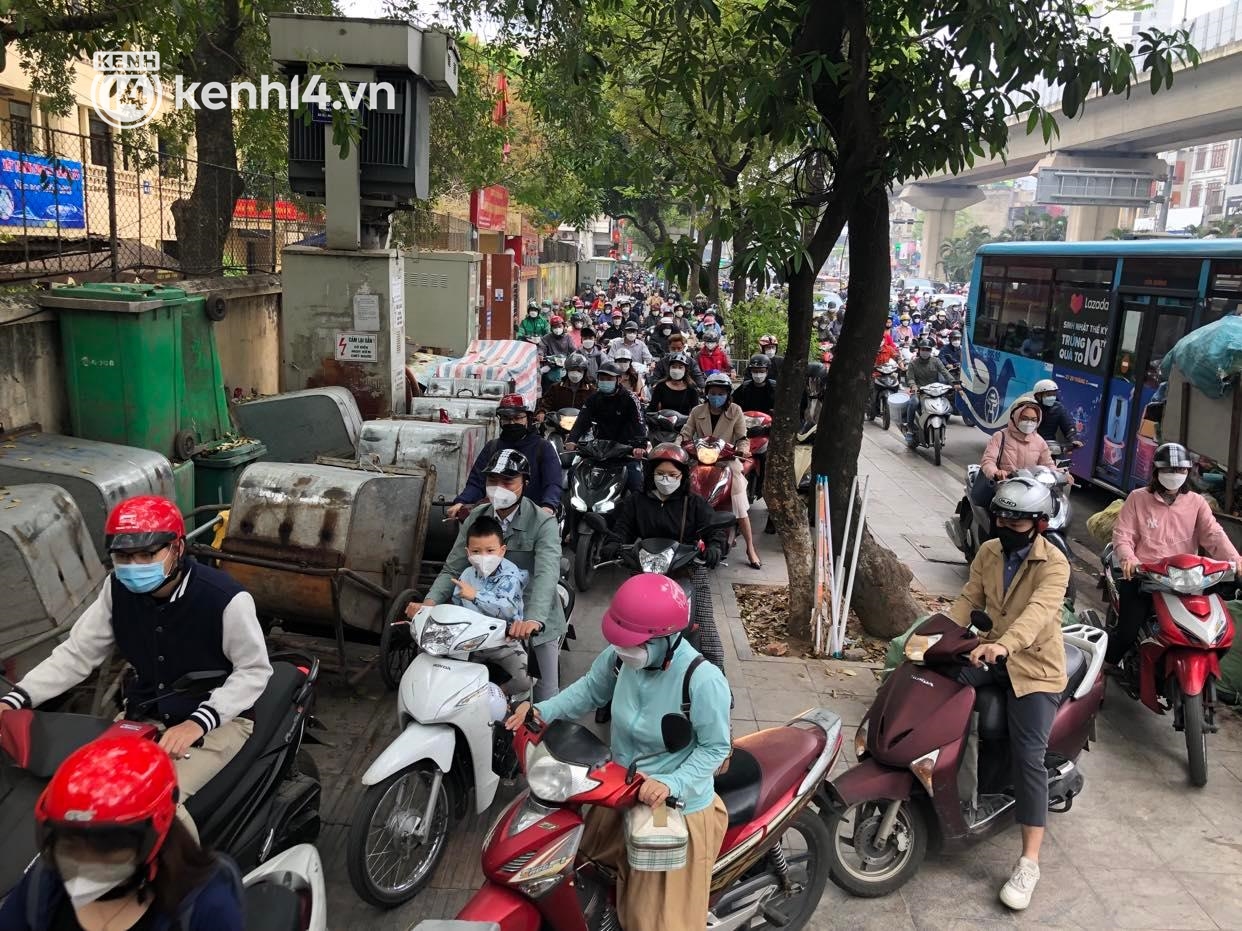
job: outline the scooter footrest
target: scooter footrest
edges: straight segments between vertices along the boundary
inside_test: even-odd
[[[760,912],[765,920],[770,926],[778,928],[788,926],[790,919],[783,912],[779,911],[774,904],[769,903],[764,905],[760,908]]]

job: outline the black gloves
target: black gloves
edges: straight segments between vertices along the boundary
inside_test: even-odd
[[[704,557],[704,563],[707,569],[715,569],[720,562],[723,554],[721,545],[717,542],[712,542],[707,545]]]

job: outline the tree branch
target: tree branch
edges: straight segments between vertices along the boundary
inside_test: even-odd
[[[68,13],[54,16],[20,29],[13,21],[0,23],[0,41],[6,43],[42,35],[85,32],[90,32],[117,26],[128,21],[142,9],[142,4],[136,2],[121,5],[104,10],[96,10],[84,13]]]

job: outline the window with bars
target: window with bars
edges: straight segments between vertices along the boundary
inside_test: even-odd
[[[1202,205],[1203,186],[1200,184],[1192,184],[1190,189],[1189,206],[1196,207]]]
[[[1210,182],[1206,187],[1204,205],[1209,211],[1218,212],[1223,209],[1224,201],[1224,186],[1223,182]]]
[[[1216,144],[1211,147],[1210,162],[1211,169],[1222,169],[1226,167],[1228,148],[1228,144]]]
[[[31,108],[29,104],[13,101],[9,102],[10,143],[13,150],[25,153],[35,151]]]
[[[1194,158],[1194,172],[1203,171],[1206,167],[1208,151],[1207,147],[1200,147],[1195,149]]]

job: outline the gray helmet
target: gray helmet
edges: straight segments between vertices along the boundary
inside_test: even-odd
[[[1053,511],[1053,502],[1051,492],[1047,486],[1030,476],[1018,475],[997,484],[991,506],[992,513],[998,516],[1009,518],[1051,519]]]
[[[588,367],[588,360],[581,352],[573,352],[568,357],[565,364],[566,370],[586,370]]]
[[[623,347],[619,347],[612,355],[612,360],[614,363],[620,361],[628,361],[632,362],[633,358],[633,354],[630,350]]]
[[[731,394],[733,387],[732,381],[728,375],[722,372],[714,372],[705,378],[704,389],[705,394],[713,387],[723,387]]]
[[[751,356],[748,363],[748,368],[755,369],[755,368],[766,369],[770,368],[770,361],[767,355],[762,353],[758,353]]]
[[[689,358],[686,353],[679,351],[675,351],[667,354],[663,360],[667,363],[666,367],[670,367],[676,363],[688,368]]]
[[[1185,447],[1178,443],[1170,442],[1161,445],[1156,451],[1153,462],[1154,469],[1158,470],[1162,468],[1192,468],[1194,463]]]

